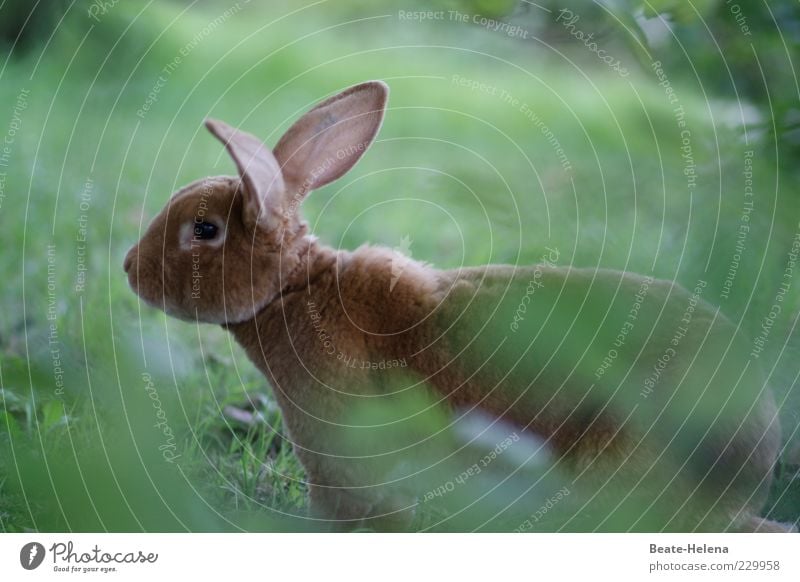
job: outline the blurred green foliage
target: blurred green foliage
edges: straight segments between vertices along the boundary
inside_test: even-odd
[[[19,53],[39,44],[53,34],[56,24],[63,15],[68,4],[67,0],[37,0],[33,2],[22,0],[6,0],[0,6],[2,13],[0,20],[0,46],[5,45],[5,48],[12,47]]]

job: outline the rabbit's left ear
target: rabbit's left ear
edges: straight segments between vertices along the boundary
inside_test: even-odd
[[[282,174],[278,163],[271,151],[256,137],[248,133],[238,130],[219,120],[207,119],[205,124],[212,134],[224,144],[236,164],[244,186],[244,204],[243,219],[248,226],[261,226],[270,230],[280,225],[281,203],[285,188]]]

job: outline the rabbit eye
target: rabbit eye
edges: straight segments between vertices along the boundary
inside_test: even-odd
[[[199,223],[195,223],[194,228],[194,238],[201,240],[210,240],[216,237],[218,229],[216,225],[208,222],[203,222]]]

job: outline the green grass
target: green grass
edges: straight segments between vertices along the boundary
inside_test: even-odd
[[[692,288],[699,277],[709,281],[708,298],[749,331],[758,330],[774,299],[800,213],[798,196],[784,187],[796,170],[779,167],[769,143],[754,140],[754,173],[759,191],[746,248],[730,299],[720,298],[741,217],[744,152],[740,131],[713,124],[702,96],[694,85],[675,83],[687,116],[698,174],[697,192],[687,193],[677,125],[661,88],[643,71],[624,81],[595,66],[570,67],[553,55],[468,26],[400,23],[385,4],[357,3],[340,11],[329,5],[298,11],[294,2],[248,5],[203,39],[168,77],[144,118],[137,116],[164,69],[222,9],[208,2],[183,13],[184,4],[117,5],[95,27],[82,11],[71,13],[44,53],[35,50],[0,64],[0,112],[10,121],[21,90],[29,91],[13,147],[0,213],[4,291],[0,298],[0,381],[4,420],[0,421],[0,530],[113,530],[313,530],[314,524],[291,516],[305,511],[303,470],[282,438],[280,415],[267,411],[267,425],[246,431],[231,425],[221,413],[225,405],[242,403],[246,392],[266,392],[266,383],[222,330],[179,323],[137,302],[121,271],[122,257],[175,188],[204,175],[233,172],[233,165],[201,127],[206,115],[222,118],[274,142],[299,113],[324,96],[363,79],[384,78],[392,85],[391,107],[378,143],[349,178],[311,195],[304,208],[315,234],[332,245],[352,249],[366,241],[394,246],[410,235],[413,257],[442,266],[537,262],[546,245],[558,247],[565,262],[625,269],[677,280]],[[800,398],[794,385],[797,349],[791,330],[800,306],[800,284],[792,286],[761,362],[772,374],[789,447],[797,451]],[[459,504],[503,478],[500,466],[441,507],[423,507],[416,526],[471,529],[524,482],[524,474],[471,514],[458,513]],[[797,453],[781,466],[773,493],[774,517],[794,521],[800,513]],[[176,462],[166,462],[159,447],[165,443],[142,374],[150,374],[175,438]],[[522,110],[522,102],[546,124],[570,158],[572,170],[565,172],[550,142]],[[454,75],[488,84],[520,101],[514,106],[498,96],[457,86]],[[76,293],[81,216],[86,215],[86,286]],[[63,396],[54,378],[54,347],[63,366]],[[49,281],[47,245],[55,245]],[[80,208],[87,182],[91,184],[87,207]],[[52,323],[56,324],[57,342],[49,343]],[[290,15],[271,26],[261,26],[280,15]],[[588,59],[579,49],[573,56],[580,63]]]

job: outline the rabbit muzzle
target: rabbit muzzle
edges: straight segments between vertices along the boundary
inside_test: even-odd
[[[129,285],[134,292],[148,303],[163,309],[164,296],[163,298],[163,282],[157,266],[152,264],[152,261],[140,255],[138,245],[136,245],[129,250],[123,262],[123,268],[127,276]]]

